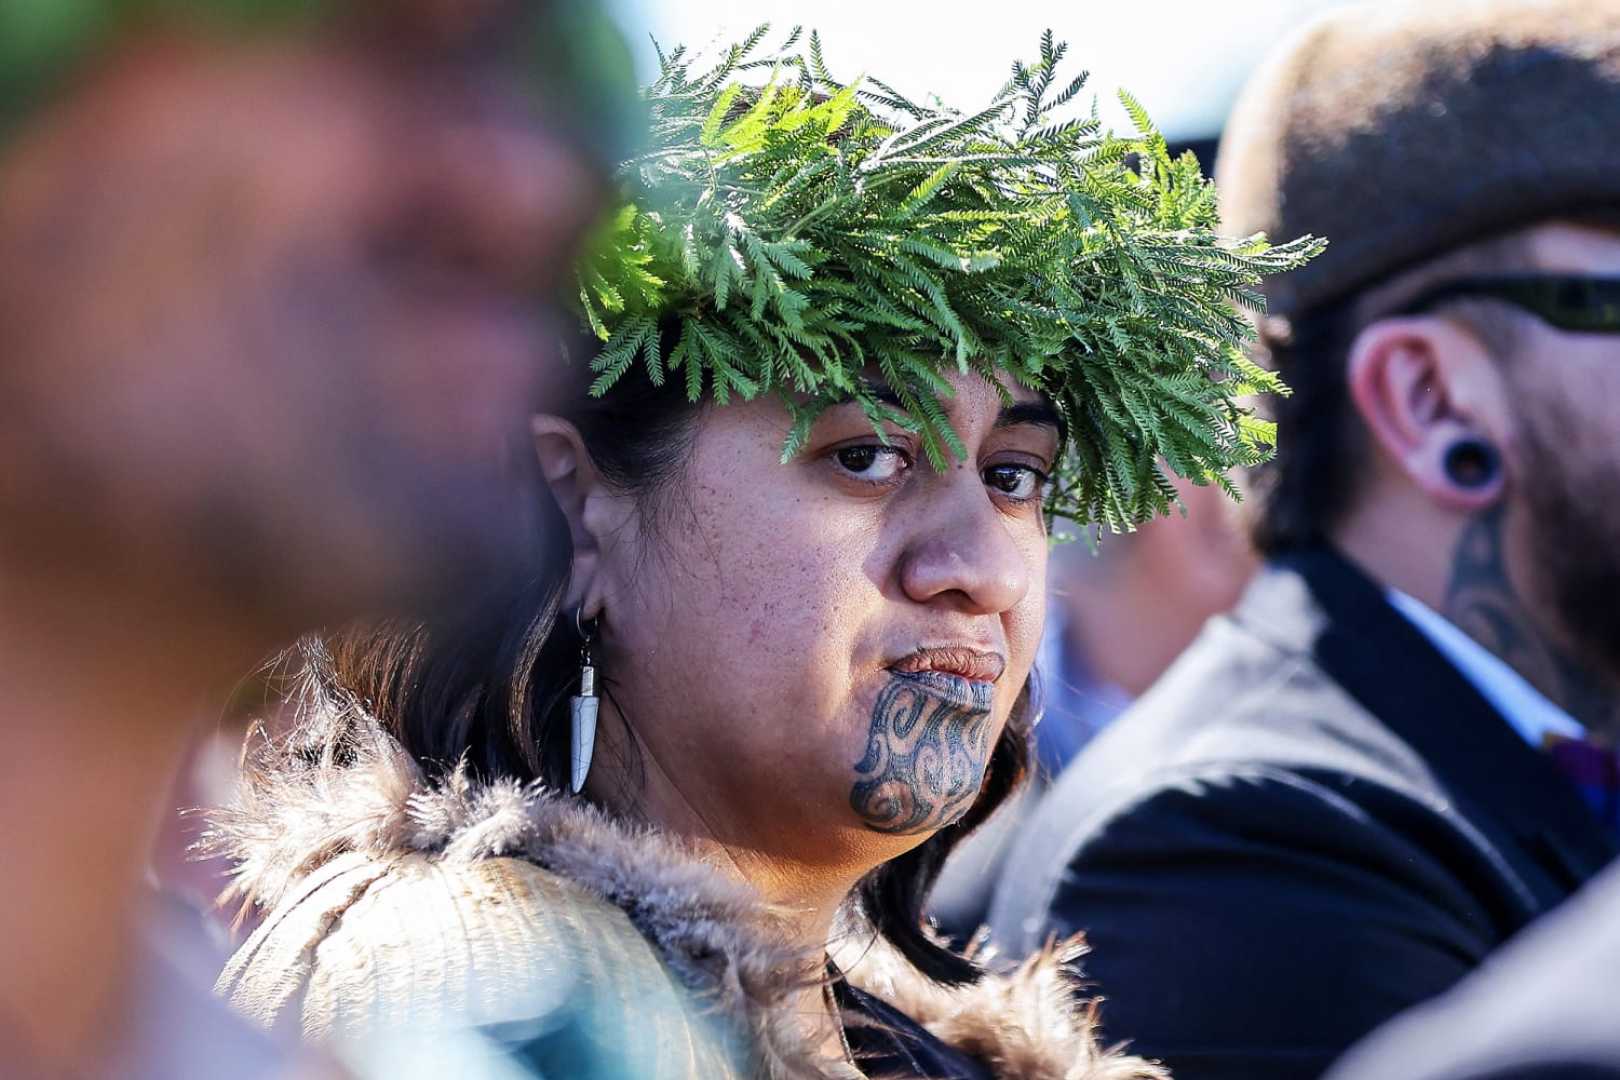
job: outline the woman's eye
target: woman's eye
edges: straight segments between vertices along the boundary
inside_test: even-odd
[[[1047,479],[1045,475],[1032,467],[1021,465],[995,465],[984,470],[984,480],[990,487],[1011,498],[1021,501],[1035,499],[1041,495]]]
[[[843,448],[835,452],[836,460],[843,469],[865,481],[880,483],[894,479],[905,469],[907,464],[904,454],[897,448],[878,445],[862,445]]]

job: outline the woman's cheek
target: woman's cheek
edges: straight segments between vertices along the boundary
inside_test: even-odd
[[[1046,584],[1049,555],[1049,544],[1043,528],[1027,547],[1025,557],[1029,567],[1029,586],[1027,594],[1014,610],[1008,626],[1010,659],[1016,664],[1023,663],[1026,673],[1033,664],[1044,630],[1047,602]]]

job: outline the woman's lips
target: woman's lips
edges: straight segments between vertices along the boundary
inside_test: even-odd
[[[961,646],[920,648],[889,666],[896,673],[913,674],[932,672],[957,676],[971,681],[993,683],[1000,678],[1005,669],[1005,659],[999,654]]]
[[[890,671],[914,684],[930,695],[970,712],[986,712],[990,710],[994,684],[1005,670],[1005,659],[998,654],[962,647],[919,649],[888,666]]]

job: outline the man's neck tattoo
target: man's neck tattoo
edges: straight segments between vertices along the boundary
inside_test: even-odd
[[[1602,731],[1613,731],[1618,704],[1612,691],[1585,666],[1547,638],[1535,622],[1509,576],[1504,551],[1504,511],[1499,507],[1486,511],[1467,526],[1458,545],[1444,603],[1446,617],[1523,676],[1529,682],[1586,727]]]
[[[866,752],[855,767],[858,778],[850,797],[851,805],[871,830],[887,833],[910,834],[935,831],[958,820],[971,806],[979,791],[987,761],[992,727],[990,687],[974,683],[972,702],[955,701],[934,693],[914,679],[896,675],[882,691],[873,709]]]

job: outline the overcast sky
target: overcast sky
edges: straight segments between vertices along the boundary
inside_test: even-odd
[[[1036,54],[1040,33],[1049,26],[1071,46],[1068,62],[1092,71],[1091,89],[1110,103],[1116,86],[1126,85],[1146,106],[1160,127],[1173,139],[1215,134],[1243,77],[1260,55],[1294,24],[1343,0],[1032,0],[992,0],[986,3],[929,3],[922,0],[615,0],[633,34],[645,75],[654,65],[648,30],[662,42],[698,45],[735,40],[763,21],[784,35],[796,23],[822,31],[830,68],[843,79],[871,71],[915,98],[935,93],[948,104],[967,108],[986,100],[1004,83],[1011,60]],[[1123,113],[1105,111],[1111,123],[1124,126]]]

